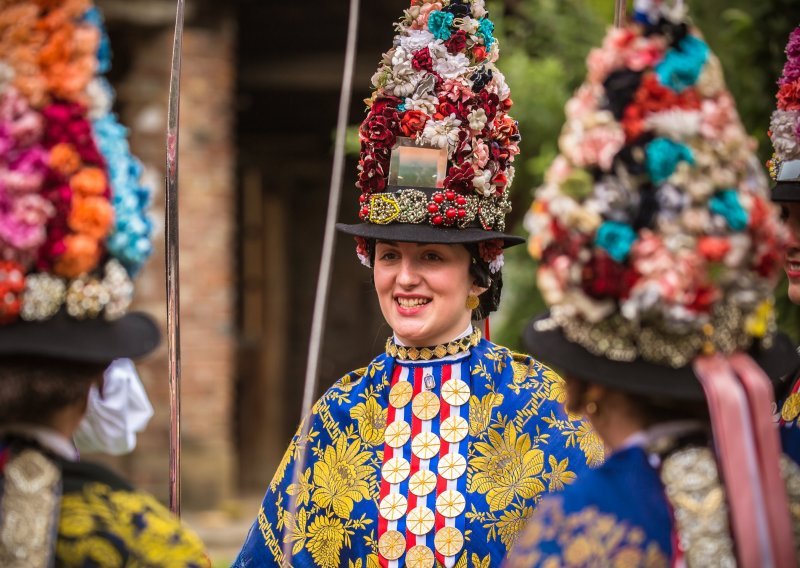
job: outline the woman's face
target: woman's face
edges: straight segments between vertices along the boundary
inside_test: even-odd
[[[374,281],[382,313],[397,337],[403,344],[420,347],[449,342],[465,330],[470,322],[471,312],[466,306],[466,300],[469,294],[477,295],[486,290],[475,285],[469,273],[471,255],[463,245],[422,244],[402,242],[378,241],[376,245],[374,268]]]
[[[800,304],[800,202],[791,202],[782,204],[784,215],[786,220],[786,224],[790,232],[790,238],[789,247],[787,251],[784,266],[789,282],[788,295],[790,300],[796,304]]]

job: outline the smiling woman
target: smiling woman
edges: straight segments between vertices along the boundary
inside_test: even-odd
[[[365,368],[346,374],[314,405],[308,436],[295,435],[275,475],[235,566],[408,567],[497,566],[545,491],[561,489],[602,459],[602,448],[590,427],[563,409],[564,386],[558,375],[535,360],[484,340],[471,322],[487,316],[498,307],[502,282],[503,249],[523,241],[504,232],[519,131],[508,113],[512,104],[504,77],[494,65],[499,51],[482,0],[413,3],[398,25],[399,34],[372,81],[376,87],[360,132],[362,148],[359,168],[360,224],[338,225],[339,230],[356,238],[358,258],[371,270],[382,314],[393,331],[384,351]],[[300,453],[308,455],[308,466],[294,475]]]

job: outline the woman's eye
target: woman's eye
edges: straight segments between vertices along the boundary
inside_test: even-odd
[[[392,252],[385,252],[378,258],[381,260],[393,260],[397,258],[397,257],[396,253]]]
[[[433,261],[438,261],[442,259],[442,258],[439,254],[431,252],[427,253],[422,257],[426,260]]]

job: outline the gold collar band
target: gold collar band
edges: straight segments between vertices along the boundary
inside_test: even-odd
[[[459,354],[467,351],[478,344],[481,338],[481,334],[479,330],[474,328],[469,335],[445,344],[441,344],[434,347],[425,347],[421,348],[413,347],[408,347],[396,344],[392,338],[387,339],[386,346],[386,351],[387,355],[400,360],[405,360],[416,361],[421,360],[426,361]]]

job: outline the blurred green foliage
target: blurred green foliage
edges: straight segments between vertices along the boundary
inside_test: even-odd
[[[520,222],[531,202],[533,190],[541,183],[544,172],[557,151],[556,143],[564,118],[563,105],[583,80],[586,71],[585,58],[592,47],[598,46],[613,16],[613,0],[505,0],[488,3],[501,43],[500,66],[511,88],[514,104],[512,115],[519,120],[523,137],[514,186],[514,211],[509,221],[517,234],[525,234]],[[800,4],[795,0],[706,0],[689,2],[691,16],[723,64],[727,81],[746,129],[759,141],[759,155],[763,163],[771,153],[767,132],[770,114],[774,107],[775,83],[780,75],[785,57],[783,50],[789,34],[800,21]],[[504,298],[500,310],[493,318],[494,340],[515,349],[521,349],[520,334],[529,318],[545,308],[535,286],[535,265],[523,245],[507,251],[504,272]],[[800,308],[787,301],[784,282],[778,295],[779,326],[800,341]]]

